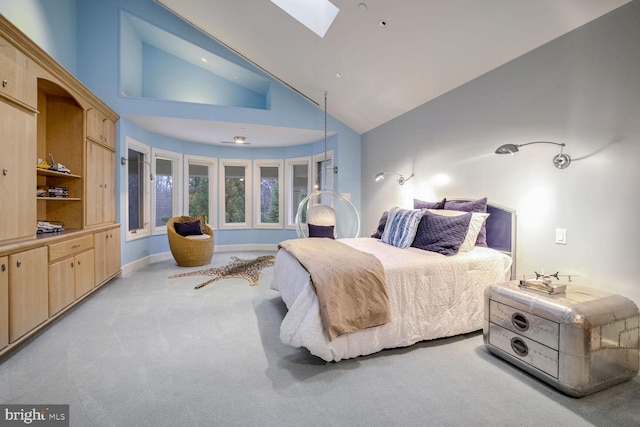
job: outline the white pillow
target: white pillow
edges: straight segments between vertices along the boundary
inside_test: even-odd
[[[484,223],[489,215],[489,213],[484,213],[472,212],[472,216],[466,236],[458,251],[461,252],[466,252],[474,249],[478,236]],[[465,214],[469,212],[442,209],[428,209],[429,212],[444,216],[457,216]]]
[[[420,209],[402,209],[398,207],[394,207],[389,210],[388,218],[381,239],[382,242],[401,248],[408,248],[412,243],[415,237],[418,225],[421,219],[424,214],[424,210]]]

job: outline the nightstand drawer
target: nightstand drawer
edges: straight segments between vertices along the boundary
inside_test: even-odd
[[[92,234],[87,236],[73,239],[62,242],[49,245],[49,262],[50,262],[93,248],[94,243]]]
[[[489,343],[495,347],[533,367],[540,370],[553,377],[558,379],[558,351],[552,349],[539,343],[507,329],[501,327],[494,324],[490,324]]]
[[[557,323],[498,302],[494,300],[490,300],[489,315],[489,321],[511,331],[540,343],[555,350],[559,350],[559,324]]]

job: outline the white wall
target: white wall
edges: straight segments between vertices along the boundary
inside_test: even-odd
[[[375,227],[381,212],[393,205],[412,207],[412,197],[428,200],[461,197],[476,198],[487,196],[490,201],[515,208],[518,216],[518,274],[531,274],[534,270],[578,275],[574,281],[625,295],[640,305],[640,228],[637,220],[640,203],[640,23],[640,1],[636,0],[477,79],[383,125],[362,136],[362,192],[363,234]],[[567,170],[553,168],[551,159],[558,151],[554,145],[524,146],[516,156],[500,156],[492,153],[503,143],[517,144],[541,140],[564,142],[573,162]],[[417,176],[402,187],[392,180],[374,183],[374,174],[384,170],[393,170],[408,176],[412,171]],[[568,245],[557,245],[554,241],[556,228],[567,228]]]

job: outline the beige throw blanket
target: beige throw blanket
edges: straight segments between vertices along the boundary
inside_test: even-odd
[[[305,239],[294,239],[281,242],[279,246],[295,257],[309,273],[319,301],[322,324],[330,339],[349,332],[385,324],[391,320],[383,267],[379,260],[374,255],[361,251],[332,239],[324,238],[309,238]]]

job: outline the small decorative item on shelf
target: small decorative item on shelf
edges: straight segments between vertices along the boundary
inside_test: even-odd
[[[51,167],[47,162],[42,160],[43,159],[38,159],[39,161],[36,168],[43,169],[49,170]]]
[[[36,196],[39,197],[46,197],[47,195],[47,191],[46,187],[42,186],[38,186],[37,189]]]
[[[48,197],[57,198],[68,198],[69,194],[68,187],[50,186],[47,188]]]
[[[60,232],[64,231],[64,226],[62,222],[56,221],[37,221],[37,234],[48,233],[53,233]]]

